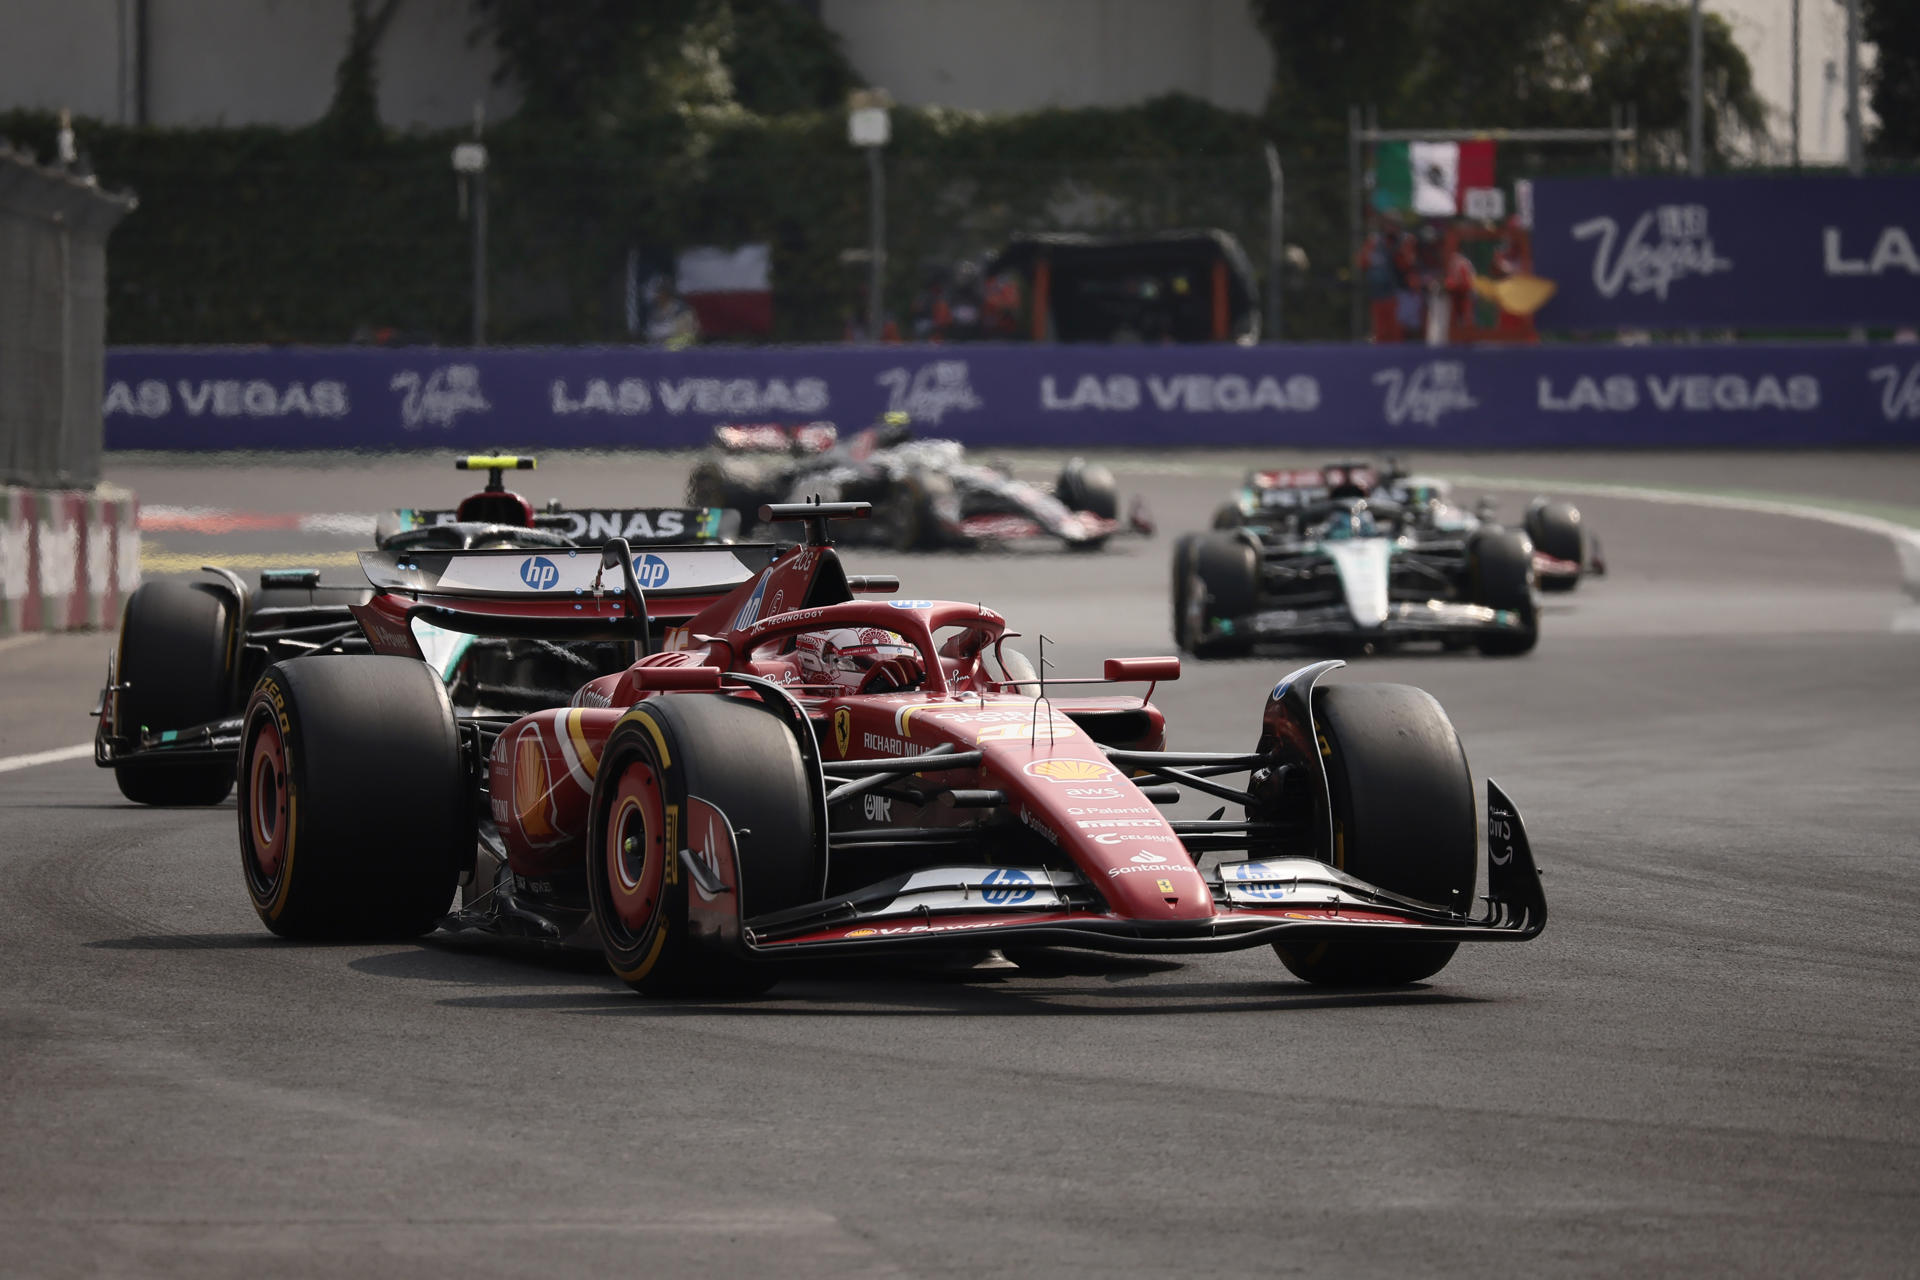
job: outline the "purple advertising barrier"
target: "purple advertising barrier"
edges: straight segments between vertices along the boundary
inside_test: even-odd
[[[1533,257],[1535,273],[1556,283],[1557,293],[1538,314],[1541,327],[1556,330],[1729,326],[1744,329],[1807,329],[1920,324],[1920,176],[1761,177],[1613,179],[1542,179],[1533,184]]]
[[[908,413],[922,432],[985,446],[1062,448],[1256,446],[1332,448],[1762,447],[1905,446],[1920,442],[1920,346],[1781,344],[1430,349],[1421,347],[1012,345],[736,348],[667,352],[642,348],[444,349],[113,349],[107,359],[106,447],[118,450],[312,449],[683,448],[704,445],[716,422],[829,420],[856,428],[893,409]]]

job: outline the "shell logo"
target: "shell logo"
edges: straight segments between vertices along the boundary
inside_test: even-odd
[[[1057,782],[1082,782],[1105,781],[1118,777],[1116,771],[1106,764],[1082,759],[1065,758],[1036,761],[1025,766],[1025,773]]]
[[[554,835],[547,808],[550,791],[545,748],[536,729],[521,734],[516,745],[516,755],[513,773],[514,807],[524,833],[531,839],[540,839]]]

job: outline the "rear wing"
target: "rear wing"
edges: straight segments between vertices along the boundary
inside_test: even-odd
[[[360,552],[361,568],[377,593],[372,608],[392,620],[424,610],[433,624],[446,629],[492,635],[524,635],[557,639],[632,638],[625,570],[618,565],[603,567],[601,547],[543,549],[375,551]],[[772,543],[676,544],[648,548],[632,557],[651,621],[685,620],[765,571],[779,549]]]
[[[583,546],[597,546],[615,537],[623,537],[632,545],[730,540],[739,533],[739,513],[718,507],[642,507],[638,508],[593,508],[536,512],[533,527],[558,534]],[[455,509],[404,508],[393,511],[390,525],[383,523],[389,534],[458,522]]]

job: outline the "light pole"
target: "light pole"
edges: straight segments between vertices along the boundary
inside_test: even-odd
[[[848,141],[867,152],[870,186],[869,217],[869,271],[867,309],[867,339],[879,342],[882,332],[883,292],[885,256],[884,172],[881,152],[890,139],[890,97],[884,89],[855,91],[849,98]]]
[[[471,190],[472,245],[472,346],[484,346],[487,321],[486,241],[487,237],[487,200],[486,177],[488,154],[485,144],[479,140],[483,125],[483,106],[475,103],[475,141],[455,145],[452,155],[452,167],[461,178],[462,212],[467,212],[467,196]]]
[[[1701,0],[1692,0],[1690,19],[1689,82],[1689,168],[1692,176],[1700,177],[1704,170],[1703,112],[1703,52]]]

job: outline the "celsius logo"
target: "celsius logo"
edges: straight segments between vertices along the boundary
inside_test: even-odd
[[[640,586],[648,590],[656,589],[665,585],[670,578],[670,570],[666,561],[658,555],[646,554],[636,566],[636,574]]]
[[[558,584],[559,570],[552,560],[542,556],[536,556],[524,561],[520,569],[520,578],[531,588],[538,591],[548,591]]]
[[[983,900],[990,905],[1020,905],[1032,900],[1036,892],[1029,886],[1034,882],[1027,872],[1017,869],[1003,868],[990,871],[983,879]]]

